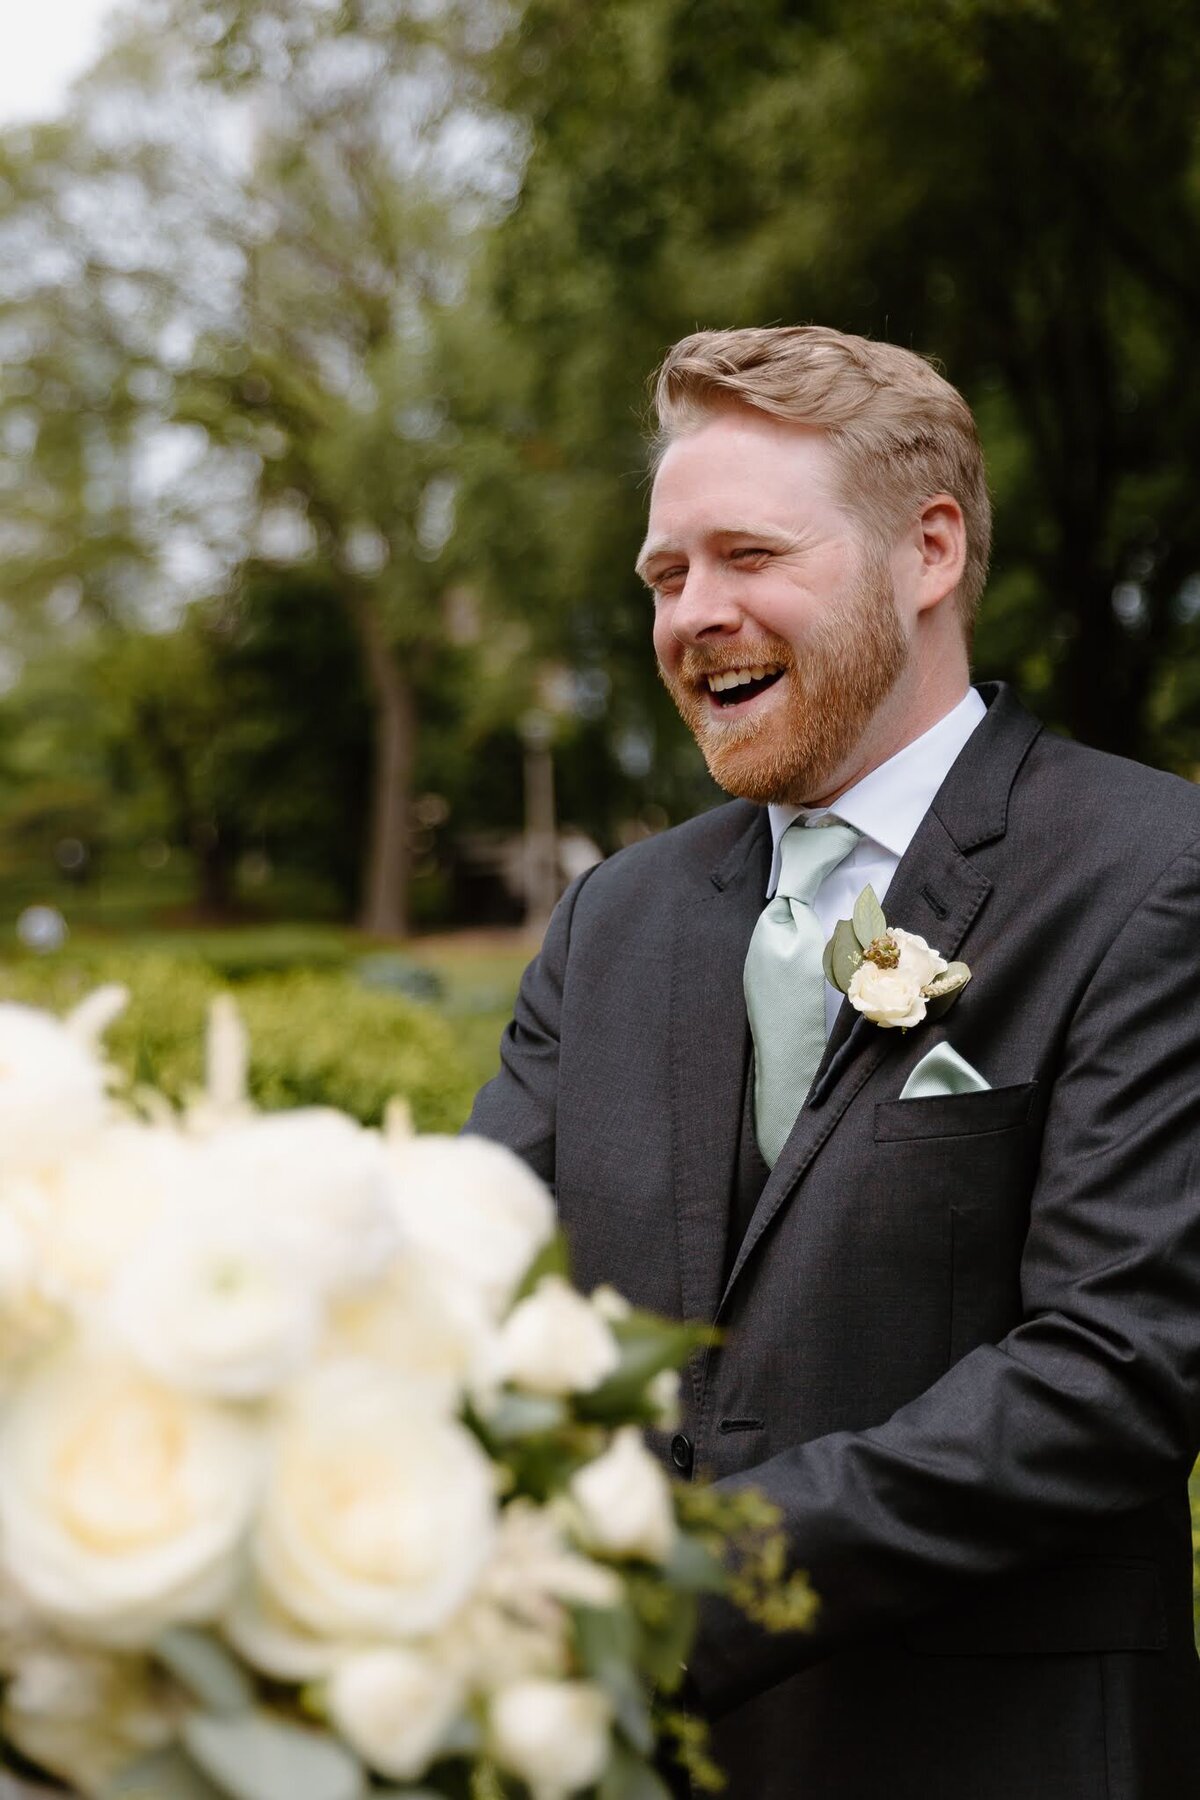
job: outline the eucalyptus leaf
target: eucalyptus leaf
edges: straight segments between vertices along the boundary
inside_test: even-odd
[[[698,1613],[697,1599],[693,1593],[675,1590],[671,1607],[652,1627],[644,1622],[639,1660],[642,1671],[661,1693],[674,1693],[681,1684],[683,1667],[695,1637]]]
[[[970,979],[970,972],[965,964],[959,963],[952,965],[930,984],[927,990],[926,1017],[932,1021],[937,1020],[952,1007]],[[942,985],[953,975],[954,979],[949,986]],[[966,971],[961,977],[959,972]]]
[[[847,993],[853,976],[863,961],[862,951],[851,920],[838,920],[831,941],[831,964],[833,972],[833,985],[843,993]]]
[[[946,969],[927,983],[924,991],[929,998],[941,998],[947,995],[959,993],[971,978],[971,970],[965,962],[957,961],[949,964]]]
[[[492,1439],[499,1443],[548,1434],[561,1427],[566,1422],[567,1412],[563,1401],[555,1397],[508,1391],[500,1396],[495,1406],[489,1409],[484,1418],[485,1428]]]
[[[178,1746],[172,1746],[138,1758],[109,1779],[99,1791],[99,1800],[226,1800],[222,1789],[214,1786]]]
[[[644,1403],[648,1383],[663,1370],[680,1367],[695,1350],[718,1341],[711,1327],[678,1324],[639,1313],[613,1326],[620,1357],[618,1367],[595,1390],[575,1396],[575,1412],[580,1418],[607,1423],[622,1423]]]
[[[579,1606],[572,1609],[575,1631],[576,1654],[587,1672],[599,1678],[605,1668],[615,1662],[628,1665],[637,1653],[637,1626],[631,1611],[625,1604],[602,1608]]]
[[[637,1623],[628,1607],[619,1605],[605,1609],[580,1607],[573,1610],[576,1654],[583,1669],[610,1696],[619,1727],[635,1747],[646,1755],[653,1750],[653,1732],[650,1717],[649,1696],[637,1672],[638,1636]]]
[[[549,1242],[544,1245],[526,1272],[514,1297],[514,1302],[530,1295],[545,1276],[554,1274],[570,1281],[569,1251],[564,1233],[556,1232]]]
[[[824,947],[822,958],[822,966],[826,981],[836,988],[838,984],[835,980],[833,958],[834,939],[831,935]]]
[[[726,1572],[717,1557],[695,1536],[682,1531],[677,1534],[672,1551],[664,1570],[665,1577],[673,1587],[690,1592],[721,1591],[726,1584]]]
[[[885,916],[872,887],[868,883],[854,903],[852,925],[858,943],[864,951],[878,938],[884,935],[887,929]]]
[[[670,1800],[670,1791],[655,1770],[640,1756],[625,1746],[619,1744],[614,1747],[614,1755],[597,1788],[597,1800]]]
[[[155,1657],[201,1706],[210,1712],[229,1713],[241,1711],[252,1705],[254,1696],[253,1686],[232,1652],[212,1634],[191,1628],[175,1627],[163,1633],[152,1648]]]
[[[348,1749],[331,1736],[297,1725],[263,1711],[218,1715],[193,1712],[183,1721],[182,1736],[188,1752],[209,1779],[230,1800],[359,1800],[367,1792],[364,1771]]]

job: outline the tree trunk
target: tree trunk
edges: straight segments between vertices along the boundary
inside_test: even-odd
[[[213,821],[206,819],[195,824],[190,833],[197,871],[197,912],[201,918],[218,922],[228,920],[236,910],[234,892],[237,850],[228,833],[223,834]]]
[[[386,640],[378,614],[364,595],[349,596],[349,609],[361,649],[366,680],[375,708],[375,738],[371,795],[359,922],[361,930],[373,936],[404,937],[409,930],[408,897],[410,870],[410,812],[417,728],[416,712],[411,686]]]

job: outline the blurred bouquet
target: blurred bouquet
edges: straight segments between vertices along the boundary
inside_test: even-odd
[[[245,1102],[245,1037],[230,1003],[218,1002],[210,1025],[208,1089],[180,1116],[151,1091],[118,1102],[99,1044],[124,995],[103,988],[67,1018],[0,1004],[0,1758],[112,1800],[354,1800],[369,1793],[651,1800],[666,1791],[651,1768],[657,1734],[670,1724],[702,1779],[711,1774],[685,1720],[668,1713],[702,1590],[728,1583],[721,1566],[731,1533],[755,1542],[740,1575],[750,1605],[756,1567],[774,1617],[799,1624],[810,1597],[794,1577],[788,1614],[778,1536],[750,1496],[727,1502],[699,1486],[672,1486],[641,1440],[644,1426],[670,1423],[681,1364],[705,1334],[634,1312],[611,1290],[584,1298],[567,1283],[549,1194],[514,1155],[484,1140],[412,1137],[399,1111],[376,1133],[329,1109],[257,1114]]]

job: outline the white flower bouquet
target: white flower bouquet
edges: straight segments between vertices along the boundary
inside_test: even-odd
[[[258,1114],[245,1102],[245,1042],[233,1007],[219,1001],[210,1028],[208,1089],[180,1116],[151,1091],[118,1100],[99,1043],[124,996],[110,988],[66,1018],[0,1004],[0,1764],[111,1800],[365,1800],[368,1794],[648,1800],[667,1792],[652,1767],[658,1736],[673,1729],[700,1780],[706,1763],[686,1720],[670,1711],[701,1591],[725,1586],[774,1621],[799,1624],[811,1601],[800,1577],[783,1580],[779,1541],[761,1504],[670,1481],[642,1443],[643,1427],[670,1422],[679,1366],[705,1334],[633,1312],[610,1290],[584,1298],[567,1283],[548,1192],[513,1154],[482,1140],[413,1137],[399,1112],[377,1133],[330,1109]],[[727,1543],[740,1532],[745,1554],[731,1579]]]

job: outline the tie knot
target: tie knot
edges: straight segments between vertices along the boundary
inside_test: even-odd
[[[822,882],[850,853],[859,840],[860,832],[841,822],[807,827],[797,820],[784,833],[780,842],[781,861],[777,895],[811,906]]]

